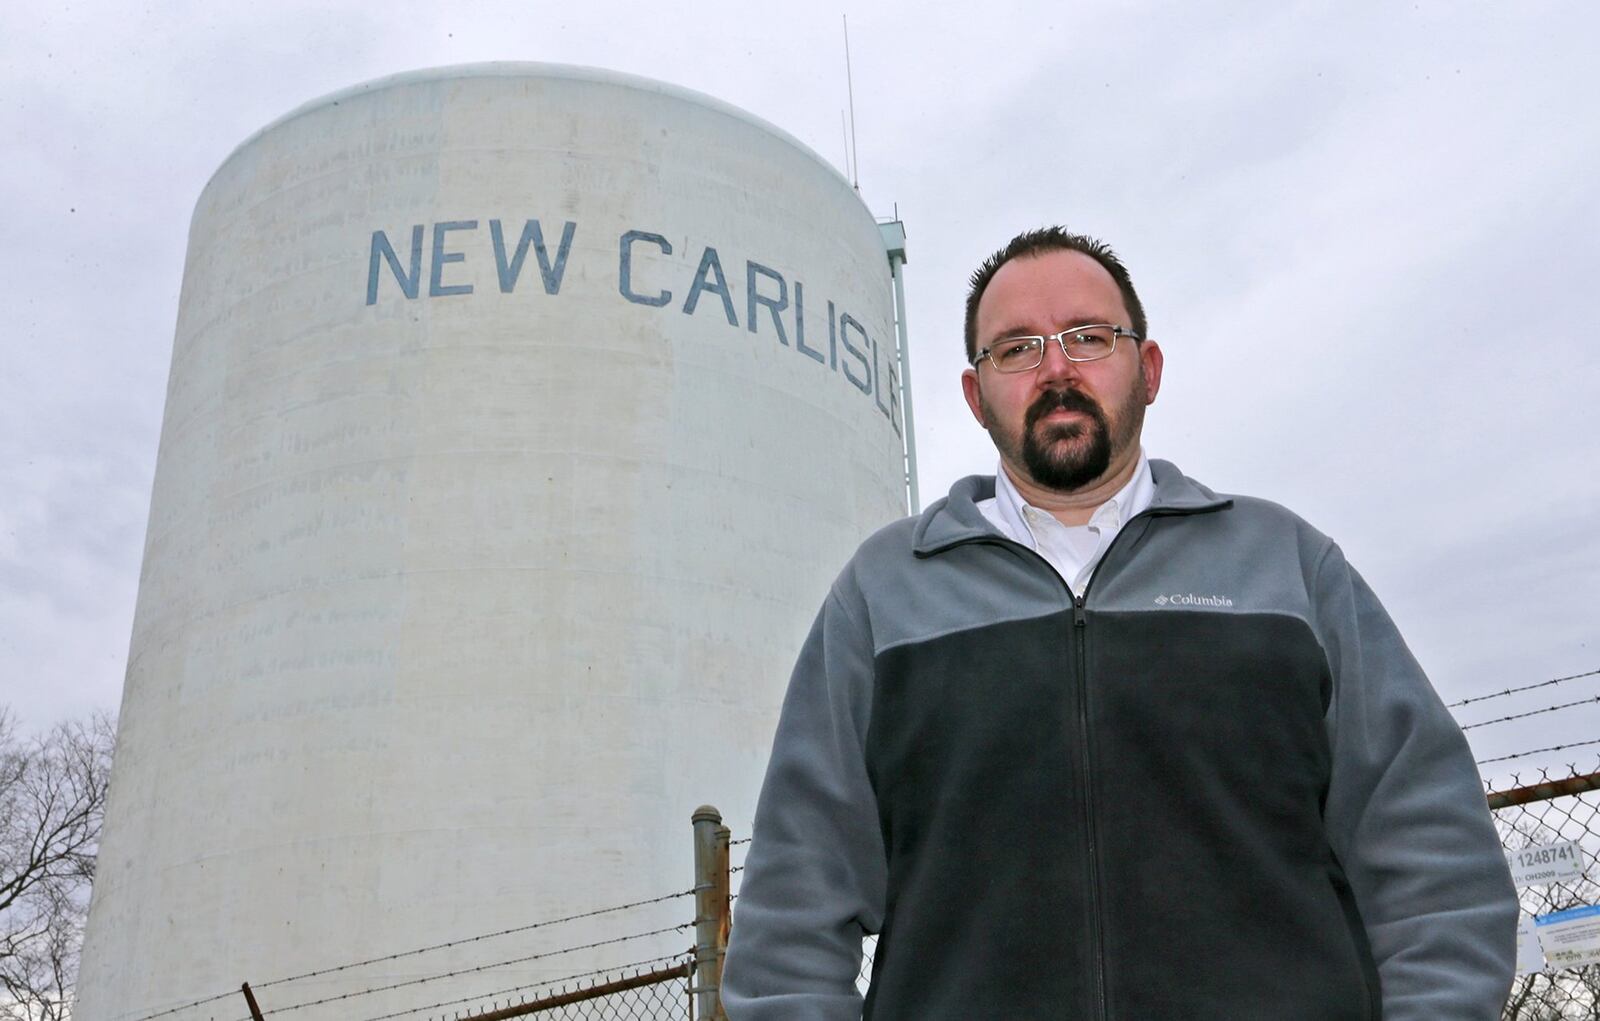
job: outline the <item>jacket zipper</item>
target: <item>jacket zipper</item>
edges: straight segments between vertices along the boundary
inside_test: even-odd
[[[1073,600],[1073,625],[1076,633],[1075,656],[1079,687],[1078,698],[1080,741],[1084,756],[1083,783],[1084,819],[1088,850],[1092,928],[1094,951],[1094,992],[1095,1016],[1103,1021],[1108,1018],[1108,998],[1106,986],[1104,930],[1098,850],[1098,836],[1093,807],[1093,773],[1088,699],[1089,693],[1086,602],[1094,584],[1118,543],[1130,530],[1130,526],[1141,518],[1159,516],[1158,512],[1146,508],[1123,523],[1091,571],[1081,596],[1068,590]]]
[[[1083,755],[1082,788],[1083,820],[1088,848],[1087,863],[1090,904],[1091,941],[1094,949],[1093,983],[1094,1017],[1106,1021],[1108,1014],[1105,969],[1105,953],[1098,855],[1098,838],[1094,812],[1089,715],[1086,637],[1087,633],[1086,601],[1096,579],[1111,553],[1133,523],[1141,518],[1159,516],[1148,508],[1125,521],[1092,570],[1082,596],[1073,592],[1070,585],[1040,553],[1004,536],[975,537],[972,542],[993,543],[1018,549],[1039,560],[1060,583],[1071,600],[1075,635],[1075,666],[1079,685],[1077,703],[1079,740]]]
[[[1078,686],[1077,709],[1080,744],[1083,756],[1082,783],[1083,820],[1087,844],[1088,887],[1091,906],[1091,935],[1094,952],[1094,1016],[1104,1020],[1107,1016],[1107,1004],[1104,942],[1097,829],[1093,804],[1093,773],[1089,714],[1086,642],[1087,624],[1085,605],[1088,585],[1084,596],[1073,594],[1073,625],[1075,632],[1075,655]]]

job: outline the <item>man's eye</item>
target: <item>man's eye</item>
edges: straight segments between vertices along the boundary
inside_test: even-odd
[[[1032,355],[1038,348],[1039,342],[1035,339],[1008,342],[997,346],[995,350],[996,357],[1003,361],[1021,360]]]

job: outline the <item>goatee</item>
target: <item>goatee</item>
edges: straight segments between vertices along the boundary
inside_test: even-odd
[[[1108,469],[1112,453],[1110,431],[1104,411],[1091,397],[1075,389],[1059,388],[1044,392],[1028,409],[1025,415],[1021,451],[1024,467],[1035,482],[1049,489],[1068,492],[1082,489],[1100,478]],[[1041,419],[1057,409],[1081,413],[1087,420],[1040,424]]]

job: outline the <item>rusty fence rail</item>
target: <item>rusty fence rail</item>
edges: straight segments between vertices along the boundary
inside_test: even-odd
[[[501,1008],[496,1006],[458,1015],[464,1021],[507,1021],[512,1018],[535,1017],[543,1021],[558,1019],[590,1019],[656,1021],[692,1021],[696,1018],[691,1001],[695,963],[687,958],[673,966],[622,977],[602,979],[568,990],[546,992],[531,999]]]

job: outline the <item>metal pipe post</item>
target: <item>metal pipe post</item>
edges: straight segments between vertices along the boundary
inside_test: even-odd
[[[905,234],[903,223],[897,219],[879,225],[891,271],[891,278],[895,307],[898,359],[900,371],[900,402],[902,414],[904,459],[909,513],[916,514],[921,510],[917,471],[915,441],[904,287],[904,267],[906,263]]]
[[[731,929],[731,868],[730,855],[731,831],[726,825],[719,825],[716,829],[716,858],[714,872],[715,889],[713,893],[718,920],[717,935],[718,962],[724,960]],[[719,991],[720,987],[720,969],[719,965]]]
[[[726,936],[728,893],[728,829],[721,825],[722,817],[716,808],[705,804],[693,813],[696,914],[695,923],[696,941],[694,950],[695,970],[695,988],[698,994],[697,1016],[707,1021],[715,1021],[724,1017],[720,1005],[721,972]]]
[[[905,259],[891,261],[895,297],[901,384],[901,400],[910,512],[915,515],[921,511],[917,468],[908,343],[903,275]]]

